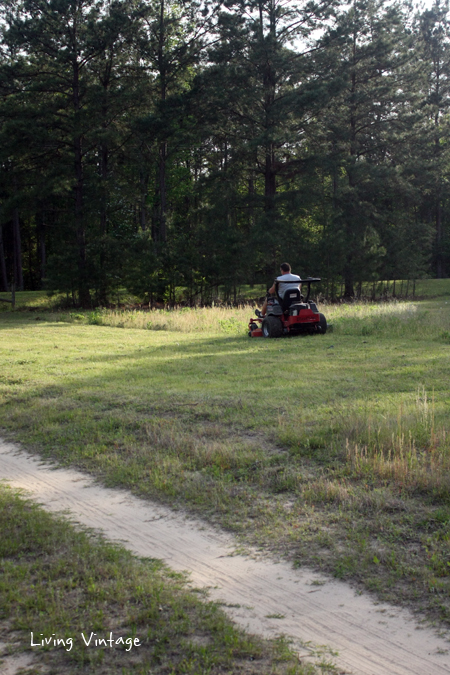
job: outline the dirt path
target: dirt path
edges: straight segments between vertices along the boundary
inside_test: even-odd
[[[54,469],[14,446],[0,441],[0,480],[5,479],[13,486],[23,488],[50,511],[69,510],[76,521],[102,531],[110,540],[119,540],[138,555],[162,559],[174,570],[188,570],[195,587],[210,587],[210,598],[227,603],[226,612],[238,623],[253,632],[270,638],[282,633],[292,638],[301,657],[310,660],[314,645],[326,645],[339,654],[332,658],[342,672],[358,675],[435,675],[450,674],[449,636],[438,635],[433,629],[419,625],[409,612],[384,604],[375,604],[367,595],[357,595],[348,585],[324,577],[305,569],[293,570],[288,564],[257,560],[241,555],[233,555],[234,545],[232,537],[163,507],[139,499],[122,490],[112,490],[96,485],[90,477],[74,470]]]

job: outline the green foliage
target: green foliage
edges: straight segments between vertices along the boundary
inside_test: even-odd
[[[138,4],[122,0],[106,10],[106,3],[87,0],[50,2],[48,9],[30,0],[1,5],[3,57],[0,66],[0,169],[1,179],[0,291],[13,284],[64,292],[72,304],[90,309],[115,302],[118,290],[125,287],[144,302],[210,304],[221,285],[226,300],[236,302],[240,284],[270,282],[282,260],[289,260],[301,275],[322,275],[327,298],[362,296],[363,285],[383,279],[415,280],[430,275],[445,277],[450,265],[448,116],[450,47],[447,6],[437,4],[413,17],[406,7],[377,0],[361,0],[350,5],[262,2],[255,14],[252,2],[228,2],[226,10],[209,2]],[[70,42],[70,26],[77,24],[75,45]]]

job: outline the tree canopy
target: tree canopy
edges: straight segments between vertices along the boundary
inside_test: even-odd
[[[153,0],[1,0],[0,91],[0,288],[50,289],[66,292],[76,305],[108,304],[122,287],[147,300],[196,302],[221,285],[230,297],[240,284],[269,280],[285,259],[302,275],[323,276],[331,296],[339,285],[347,298],[359,295],[362,283],[379,279],[413,279],[426,275],[444,278],[450,271],[450,191],[449,184],[450,28],[448,3],[437,0],[430,9],[413,12],[409,5],[381,0],[223,0]]]

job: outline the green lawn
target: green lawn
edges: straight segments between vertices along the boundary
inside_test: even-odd
[[[198,514],[235,532],[244,541],[290,558],[295,565],[310,565],[374,591],[379,597],[406,604],[433,619],[450,622],[450,421],[450,295],[437,301],[321,307],[335,329],[326,335],[269,340],[247,338],[248,310],[203,310],[174,312],[62,314],[39,312],[4,312],[0,317],[0,424],[7,435],[64,464],[76,465],[101,477],[105,484],[126,486],[137,493]]]
[[[26,673],[48,672],[69,674],[86,673],[94,675],[195,675],[232,673],[238,675],[276,674],[281,675],[313,675],[318,671],[313,666],[301,665],[282,639],[271,643],[250,637],[234,627],[217,605],[205,601],[192,590],[186,590],[184,575],[173,573],[156,560],[137,559],[120,546],[108,544],[83,531],[76,530],[65,520],[51,515],[0,485],[0,672],[7,657],[27,653],[34,657]],[[98,642],[110,639],[113,643]]]

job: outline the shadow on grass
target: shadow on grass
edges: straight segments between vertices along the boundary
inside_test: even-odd
[[[0,329],[6,329],[10,330],[16,328],[18,329],[23,326],[49,324],[53,327],[58,326],[71,325],[66,322],[60,321],[56,319],[51,319],[49,315],[53,314],[57,318],[57,312],[50,312],[47,308],[41,311],[37,308],[20,308],[15,311],[12,311],[7,308],[5,312],[0,305]]]

